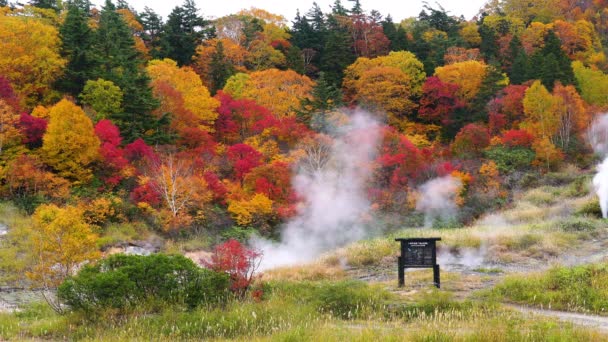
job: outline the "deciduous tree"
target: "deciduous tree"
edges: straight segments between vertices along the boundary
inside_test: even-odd
[[[91,163],[98,159],[100,142],[95,134],[92,122],[86,115],[81,108],[69,101],[64,99],[51,108],[50,113],[50,118],[47,130],[43,137],[43,142],[41,153],[45,162],[56,170],[62,176],[80,182],[86,182],[90,180],[92,175],[90,167]]]

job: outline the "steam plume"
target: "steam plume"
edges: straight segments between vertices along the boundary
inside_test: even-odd
[[[444,221],[455,217],[457,213],[457,207],[455,201],[456,196],[461,186],[461,181],[455,177],[449,176],[432,179],[420,186],[419,190],[420,196],[416,204],[416,209],[425,214],[425,226],[430,228],[435,220],[439,219]]]
[[[264,253],[261,269],[266,269],[277,266],[301,263],[311,260],[328,250],[364,238],[367,234],[365,221],[369,216],[370,204],[366,196],[365,185],[371,176],[371,163],[375,157],[380,133],[380,126],[370,115],[360,110],[356,110],[350,116],[346,124],[331,132],[334,140],[329,140],[323,152],[323,147],[307,152],[310,158],[304,158],[293,179],[293,185],[297,193],[303,197],[303,204],[297,216],[288,222],[283,229],[280,243],[274,243],[258,238],[253,240],[252,244]]]
[[[591,126],[588,132],[589,141],[595,152],[597,154],[604,159],[602,163],[598,165],[596,174],[593,179],[593,185],[597,195],[598,195],[603,218],[608,218],[608,115],[605,114],[598,117]]]

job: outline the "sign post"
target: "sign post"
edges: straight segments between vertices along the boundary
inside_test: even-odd
[[[433,268],[434,283],[437,288],[440,288],[440,268],[436,261],[436,241],[440,241],[442,238],[398,238],[394,240],[401,242],[401,254],[398,258],[398,274],[399,288],[405,285],[405,268]]]

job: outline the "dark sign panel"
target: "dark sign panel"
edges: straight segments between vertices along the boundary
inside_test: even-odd
[[[442,240],[439,238],[409,238],[407,239],[395,239],[401,243],[401,256],[398,257],[398,268],[399,286],[403,286],[405,278],[405,268],[433,268],[435,286],[440,287],[440,281],[439,266],[436,261],[436,241]]]
[[[431,267],[435,264],[434,255],[435,244],[428,241],[407,241],[405,244],[406,251],[405,252],[405,261],[404,266],[427,266]]]

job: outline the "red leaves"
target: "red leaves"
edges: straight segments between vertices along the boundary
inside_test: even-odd
[[[113,124],[110,120],[105,119],[98,122],[95,126],[95,133],[98,137],[102,143],[106,143],[110,144],[114,146],[119,146],[122,141],[118,127]]]
[[[7,103],[11,107],[12,107],[14,111],[18,113],[20,110],[19,99],[10,83],[8,79],[3,76],[0,76],[0,99]]]
[[[274,115],[266,108],[257,104],[255,101],[247,99],[233,99],[229,94],[219,91],[216,97],[221,104],[218,110],[219,116],[215,122],[216,136],[217,140],[229,144],[233,144],[243,141],[248,138],[261,133],[268,129],[274,135],[277,140],[286,142],[292,144],[310,132],[306,126],[298,123],[294,117],[278,118]]]
[[[420,101],[420,107],[419,114],[420,118],[430,122],[439,123],[446,125],[450,124],[452,121],[453,112],[456,110],[464,107],[465,103],[457,97],[458,85],[442,82],[438,77],[434,76],[427,79],[423,86],[423,95]]]
[[[149,146],[140,138],[129,144],[125,146],[125,155],[128,160],[132,162],[136,161],[145,162],[157,162],[159,159],[153,149]]]
[[[473,157],[480,153],[483,149],[489,145],[490,141],[490,137],[488,129],[484,126],[477,124],[468,124],[461,129],[456,136],[452,146],[452,151],[457,155],[463,157]]]
[[[531,134],[524,130],[511,130],[504,132],[502,136],[501,135],[501,140],[503,144],[509,147],[515,147],[519,146],[524,147],[531,147],[534,138]]]
[[[218,272],[225,272],[230,276],[231,286],[231,290],[237,294],[242,296],[249,287],[260,264],[262,253],[245,247],[236,240],[232,239],[220,245],[216,246],[210,261],[202,260],[203,265],[208,268]]]
[[[228,148],[227,152],[227,156],[231,163],[232,163],[238,180],[242,180],[247,173],[257,166],[261,165],[263,155],[248,144],[239,143]]]
[[[46,131],[47,125],[47,121],[41,118],[34,117],[26,113],[22,113],[20,119],[21,132],[26,136],[25,142],[32,147],[37,147],[41,146],[42,142],[42,137]]]
[[[129,162],[125,157],[125,151],[119,146],[122,141],[118,127],[113,124],[110,120],[105,119],[98,122],[95,126],[95,133],[101,142],[99,152],[104,162],[102,169],[102,173],[101,177],[105,184],[114,187],[122,180],[121,171],[128,166]]]

